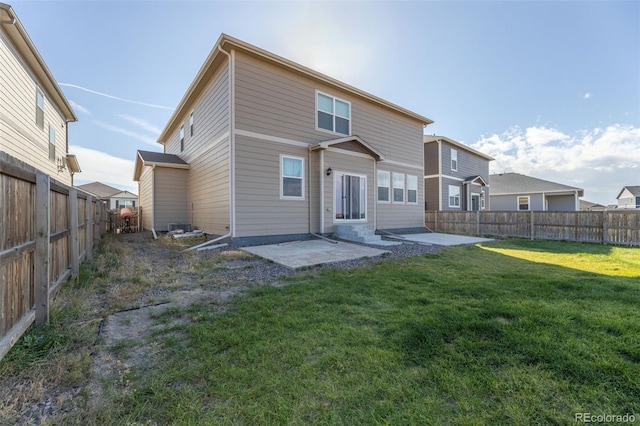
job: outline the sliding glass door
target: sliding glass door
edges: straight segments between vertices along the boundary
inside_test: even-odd
[[[334,186],[335,220],[366,220],[366,177],[341,173],[335,173],[334,182]]]

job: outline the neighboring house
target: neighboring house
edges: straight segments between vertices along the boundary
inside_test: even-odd
[[[636,209],[640,209],[640,186],[625,186],[616,197],[618,201],[617,208]]]
[[[126,207],[137,207],[138,203],[138,196],[128,191],[124,191],[99,182],[91,183],[77,186],[77,188],[92,195],[105,203],[108,209],[116,209]]]
[[[602,205],[584,200],[580,199],[580,210],[583,211],[603,211],[607,208],[603,205]]]
[[[73,174],[81,171],[76,158],[68,153],[68,123],[78,121],[71,107],[50,71],[11,6],[0,2],[0,150],[32,166],[67,186],[73,186]]]
[[[489,163],[493,158],[456,141],[443,136],[428,136],[424,135],[424,188],[425,210],[438,210],[475,211],[489,209]]]
[[[431,120],[308,68],[244,42],[222,34],[166,125],[158,141],[164,148],[164,156],[147,159],[148,153],[138,152],[133,180],[139,181],[141,208],[150,217],[142,219],[146,227],[165,232],[171,222],[185,222],[208,233],[256,242],[285,240],[312,233],[331,234],[339,224],[364,224],[370,229],[395,230],[424,230],[422,139],[425,127]],[[172,212],[159,209],[170,204]]]
[[[496,211],[578,211],[580,207],[579,198],[584,195],[584,189],[565,185],[536,178],[517,173],[490,174],[491,195],[491,210]]]

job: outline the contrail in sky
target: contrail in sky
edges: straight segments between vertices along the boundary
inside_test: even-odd
[[[74,84],[62,83],[58,83],[60,86],[64,86],[74,88],[105,97],[124,102],[145,106],[149,107],[169,110],[173,110],[174,108],[167,107],[165,106],[147,103],[123,98],[103,93],[86,88]]]

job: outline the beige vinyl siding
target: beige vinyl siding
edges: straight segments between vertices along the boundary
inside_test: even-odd
[[[332,167],[332,176],[327,176],[323,173],[324,185],[324,202],[325,208],[324,212],[325,232],[334,232],[336,223],[335,221],[334,192],[334,181],[336,173],[341,173],[357,175],[361,175],[366,177],[366,201],[367,205],[366,216],[366,221],[339,221],[338,224],[360,223],[366,223],[371,229],[375,229],[374,213],[375,209],[376,183],[374,175],[374,170],[375,164],[373,158],[365,158],[361,156],[352,155],[347,152],[340,152],[332,150],[326,150],[325,155],[324,168]]]
[[[378,203],[377,220],[377,229],[391,229],[414,228],[424,227],[424,179],[420,178],[421,169],[407,168],[382,163],[378,163],[377,169],[393,173],[400,173],[405,174],[405,203]],[[410,175],[417,176],[418,189],[417,194],[417,204],[407,203],[406,190],[407,185],[406,180],[406,175]],[[390,183],[393,185],[393,177]],[[391,193],[394,192],[392,187]]]
[[[236,128],[257,133],[310,143],[338,138],[343,135],[316,129],[316,90],[351,103],[351,123],[352,135],[359,136],[368,143],[385,154],[388,159],[422,167],[423,145],[423,127],[422,123],[354,96],[325,85],[242,54],[238,53],[236,57]]]
[[[157,232],[168,231],[168,223],[189,223],[189,218],[187,212],[187,201],[188,195],[187,191],[188,175],[188,170],[182,169],[176,169],[161,167],[155,167],[154,172],[154,192],[153,196],[154,212],[154,228]]]
[[[145,166],[141,174],[139,182],[139,205],[142,210],[142,216],[143,228],[149,230],[153,229],[153,191],[152,187],[153,181],[153,167]]]
[[[221,136],[229,132],[229,75],[227,65],[222,65],[205,89],[203,93],[195,103],[193,109],[187,112],[181,120],[184,127],[184,151],[180,152],[179,125],[165,146],[165,153],[174,154],[179,156],[188,163],[202,155],[203,150],[208,149],[213,142],[219,140]],[[189,116],[193,111],[194,123],[194,134],[192,137],[189,130]]]
[[[189,222],[195,227],[211,234],[223,235],[229,233],[230,219],[230,203],[229,196],[230,192],[229,169],[230,162],[229,157],[229,139],[226,138],[199,157],[191,161],[191,168],[189,172],[189,193],[188,208],[191,209]]]
[[[308,149],[289,145],[236,136],[236,147],[235,151],[236,165],[236,237],[276,235],[309,233],[309,173]],[[304,158],[304,200],[280,200],[280,158],[281,154]]]
[[[8,40],[5,34],[0,29],[0,100],[0,150],[5,152],[31,165],[67,185],[71,185],[71,175],[68,169],[59,173],[55,161],[49,159],[49,123],[56,131],[56,158],[65,157],[66,153],[66,137],[67,127],[63,116],[51,102],[50,98]],[[36,86],[40,87],[44,94],[44,125],[42,129],[36,124]]]

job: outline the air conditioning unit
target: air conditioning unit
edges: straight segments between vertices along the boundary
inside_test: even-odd
[[[170,232],[179,229],[183,230],[185,232],[191,232],[191,224],[185,223],[169,223],[168,226],[168,231]]]

